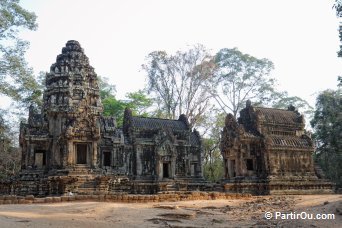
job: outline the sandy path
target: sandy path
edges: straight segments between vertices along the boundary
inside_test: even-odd
[[[342,210],[342,195],[306,195],[304,196],[274,196],[254,197],[249,199],[196,201],[166,202],[164,203],[138,203],[134,204],[101,202],[78,202],[46,204],[16,205],[0,205],[0,228],[15,227],[79,227],[83,228],[96,227],[211,227],[299,227],[342,227],[342,217],[337,210]],[[332,213],[336,216],[334,220],[287,220],[277,219],[265,220],[264,215],[265,211],[271,211],[294,212],[299,213],[303,211],[310,213]]]

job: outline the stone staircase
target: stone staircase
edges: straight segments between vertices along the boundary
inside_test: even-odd
[[[169,191],[175,192],[173,191],[178,191],[178,189],[175,183],[168,183],[166,186],[166,191],[170,192]]]
[[[94,192],[96,189],[96,182],[93,176],[85,175],[81,175],[83,176],[77,176],[78,181],[77,182],[77,188],[76,190],[78,194],[88,194]]]
[[[69,175],[85,175],[89,174],[91,169],[90,168],[88,165],[77,165],[75,166],[71,169],[69,171]]]

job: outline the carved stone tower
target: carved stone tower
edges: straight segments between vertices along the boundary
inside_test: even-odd
[[[46,74],[46,88],[43,95],[43,104],[41,108],[30,107],[28,122],[21,122],[19,141],[22,154],[21,174],[15,187],[6,188],[13,189],[21,195],[48,195],[65,194],[69,191],[79,194],[119,192],[150,193],[168,190],[168,185],[171,189],[185,187],[190,183],[189,188],[199,188],[204,185],[202,178],[202,157],[201,140],[198,132],[190,128],[186,117],[182,115],[176,120],[132,116],[131,110],[126,110],[122,128],[117,126],[115,116],[104,116],[101,101],[97,75],[89,64],[89,60],[78,42],[72,40],[67,42],[61,53],[57,57],[56,62],[51,65],[50,72]]]
[[[80,45],[77,41],[72,40],[67,42],[66,46],[62,50],[62,54],[58,55],[55,63],[51,65],[50,72],[46,76],[46,89],[43,97],[44,101],[43,110],[44,119],[48,122],[48,130],[52,140],[49,159],[47,159],[49,167],[66,168],[78,165],[95,168],[97,167],[98,155],[97,150],[100,137],[100,124],[99,120],[102,112],[102,106],[99,94],[99,90],[96,73],[94,72],[94,68],[89,65],[89,60]]]

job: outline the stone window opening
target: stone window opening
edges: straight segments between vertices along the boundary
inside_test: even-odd
[[[254,170],[253,159],[246,159],[246,166],[248,171],[253,171]]]
[[[111,153],[107,151],[105,152],[103,152],[103,166],[111,166]]]

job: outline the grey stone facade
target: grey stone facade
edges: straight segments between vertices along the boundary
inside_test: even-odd
[[[52,64],[49,72],[46,76],[46,87],[43,97],[43,106],[41,110],[30,107],[28,122],[21,124],[20,133],[20,146],[22,153],[22,178],[34,181],[39,178],[49,180],[47,188],[52,191],[51,182],[55,183],[58,192],[75,191],[86,188],[96,190],[100,183],[107,183],[106,191],[110,191],[118,175],[128,181],[140,181],[144,183],[156,183],[166,181],[185,181],[189,182],[202,179],[202,157],[201,140],[198,132],[189,128],[187,118],[182,114],[178,120],[173,120],[139,117],[132,116],[131,111],[126,108],[123,128],[118,128],[114,116],[106,117],[102,115],[103,108],[99,93],[98,79],[93,67],[89,65],[89,60],[78,42],[72,40],[67,42],[61,54],[57,56],[56,63]],[[89,180],[88,187],[85,180]]]

